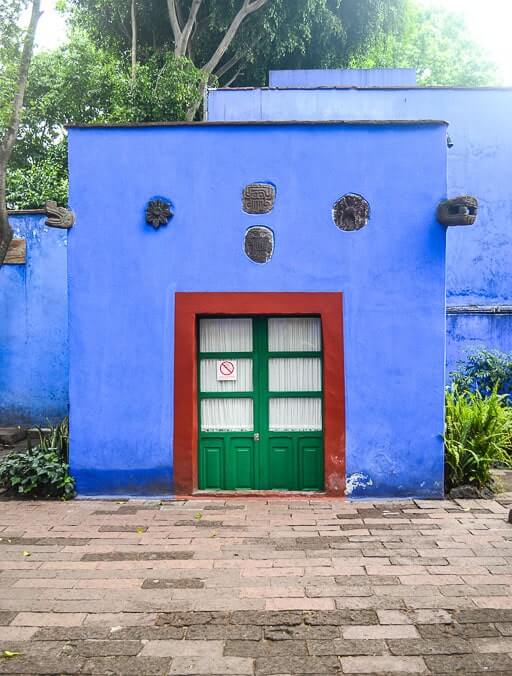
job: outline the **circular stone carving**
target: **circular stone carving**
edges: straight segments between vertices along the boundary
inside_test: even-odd
[[[173,216],[173,212],[171,202],[162,198],[156,198],[151,200],[147,203],[145,215],[146,215],[146,222],[152,225],[154,229],[158,229],[162,225],[166,225]]]
[[[361,195],[350,193],[345,195],[335,202],[332,213],[333,220],[337,227],[345,231],[351,231],[358,230],[365,226],[368,222],[370,213],[369,204]]]
[[[272,230],[264,226],[252,226],[246,232],[244,242],[244,251],[249,258],[255,262],[260,263],[265,263],[269,261],[273,255],[274,245],[274,235]]]

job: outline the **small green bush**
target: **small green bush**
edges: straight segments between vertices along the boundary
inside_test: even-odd
[[[481,488],[491,483],[491,468],[497,463],[502,463],[507,466],[511,466],[510,456],[507,452],[507,446],[510,442],[512,431],[512,417],[504,402],[506,395],[499,395],[495,388],[487,398],[478,391],[472,392],[461,392],[457,385],[453,385],[446,394],[445,452],[447,489],[468,484]]]
[[[73,478],[69,474],[69,466],[63,462],[58,452],[52,449],[48,450],[37,447],[24,452],[10,453],[0,466],[0,482],[10,493],[14,493],[24,497],[45,498],[58,498],[69,499],[73,497],[75,493]]]
[[[451,382],[461,391],[474,392],[478,390],[485,396],[490,396],[495,389],[499,395],[505,395],[503,400],[508,406],[512,406],[512,353],[504,353],[494,350],[480,349],[469,355],[466,360],[459,362],[459,370],[450,373]]]
[[[40,498],[59,498],[67,500],[73,498],[75,494],[75,488],[74,479],[69,475],[68,454],[68,419],[66,418],[56,426],[51,426],[48,432],[39,431],[39,442],[37,446],[24,452],[18,452],[9,454],[0,465],[0,484],[10,493],[21,497]]]

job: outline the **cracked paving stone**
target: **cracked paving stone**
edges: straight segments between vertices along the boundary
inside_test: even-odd
[[[165,579],[153,579],[149,578],[144,580],[142,587],[144,589],[171,589],[175,588],[180,589],[199,589],[204,588],[204,581],[198,578],[187,578]]]
[[[177,551],[161,552],[157,551],[151,552],[112,552],[104,553],[87,553],[82,556],[80,560],[85,561],[97,562],[102,561],[122,561],[165,560],[180,560],[191,559],[194,553],[190,551]]]

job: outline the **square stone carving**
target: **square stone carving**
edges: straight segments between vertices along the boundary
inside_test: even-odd
[[[274,206],[275,196],[275,187],[269,183],[253,183],[246,186],[243,191],[243,209],[246,213],[255,214],[262,214],[270,212]]]

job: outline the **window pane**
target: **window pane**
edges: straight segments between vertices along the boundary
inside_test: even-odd
[[[237,381],[221,381],[217,380],[217,359],[202,359],[200,365],[200,380],[202,392],[233,392],[237,391],[249,392],[253,392],[252,359],[236,359],[236,365]]]
[[[231,351],[248,352],[252,351],[252,320],[249,318],[227,319],[201,319],[199,328],[200,338],[200,352],[227,352]]]
[[[269,431],[320,431],[322,428],[322,402],[320,398],[271,398],[269,401]]]
[[[319,318],[274,318],[268,320],[268,329],[269,351],[321,351],[321,322]]]
[[[201,400],[201,431],[253,431],[253,404],[252,399],[232,398],[226,399],[205,399]]]
[[[301,391],[321,391],[322,387],[321,380],[321,362],[320,358],[271,358],[269,361],[269,390],[278,392]]]

